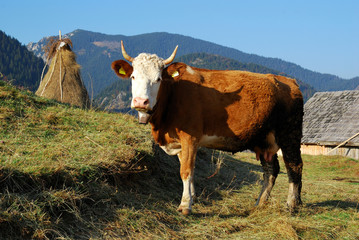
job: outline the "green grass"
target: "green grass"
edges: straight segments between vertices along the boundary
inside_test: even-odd
[[[285,208],[288,186],[285,168],[281,160],[281,170],[267,206],[255,209],[254,204],[260,189],[261,168],[253,153],[242,153],[230,156],[223,153],[199,149],[196,165],[196,198],[192,215],[187,217],[181,215],[176,210],[181,198],[182,184],[179,175],[179,159],[166,155],[153,144],[149,126],[139,125],[134,117],[91,110],[83,110],[33,96],[30,92],[20,91],[0,81],[0,239],[221,239],[359,239],[359,161],[342,157],[324,156],[303,156],[304,163],[302,199],[304,203],[297,213],[291,214]]]

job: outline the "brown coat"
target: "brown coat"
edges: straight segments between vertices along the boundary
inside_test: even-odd
[[[153,136],[161,146],[179,140],[179,132],[185,132],[200,142],[203,135],[225,137],[220,141],[203,146],[234,152],[249,149],[254,150],[256,146],[263,150],[269,146],[265,139],[269,132],[280,132],[284,124],[290,124],[289,120],[296,111],[302,111],[300,106],[295,105],[302,102],[302,96],[296,81],[282,76],[277,76],[270,74],[260,74],[242,71],[218,71],[194,68],[181,63],[175,63],[163,70],[163,80],[158,94],[157,105],[150,121],[153,127]],[[176,72],[177,76],[171,77]]]
[[[163,70],[158,68],[158,71],[162,71],[162,77],[157,94],[156,103],[153,108],[149,106],[150,101],[142,96],[135,96],[133,103],[145,118],[140,119],[144,124],[150,115],[149,121],[152,126],[152,133],[155,140],[167,153],[173,155],[177,154],[181,163],[180,174],[184,185],[181,203],[178,210],[186,215],[191,213],[194,194],[194,185],[193,181],[195,160],[197,149],[201,146],[233,152],[249,149],[255,151],[257,159],[261,161],[264,173],[263,187],[257,201],[258,206],[267,201],[279,171],[279,164],[276,152],[281,148],[289,179],[288,207],[292,210],[301,204],[302,168],[302,161],[300,151],[300,146],[302,134],[303,102],[302,95],[295,80],[281,76],[269,74],[260,74],[241,71],[218,71],[194,68],[182,63],[173,63]],[[112,62],[112,67],[117,75],[122,78],[133,76],[133,67],[123,60]],[[158,84],[158,81],[147,83],[146,87],[150,88],[152,84]],[[148,76],[142,76],[142,81],[147,81]],[[150,65],[149,60],[144,59],[145,63]],[[131,61],[136,61],[131,58],[127,57]],[[139,80],[133,79],[133,83]]]

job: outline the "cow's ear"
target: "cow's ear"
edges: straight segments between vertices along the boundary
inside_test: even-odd
[[[129,78],[131,75],[133,71],[133,67],[127,62],[123,60],[118,60],[113,62],[112,61],[111,67],[117,75],[121,78]]]
[[[172,79],[176,81],[177,80],[181,79],[181,77],[184,73],[186,70],[186,65],[183,63],[174,63],[170,65],[163,70],[162,77],[163,80],[168,80]]]

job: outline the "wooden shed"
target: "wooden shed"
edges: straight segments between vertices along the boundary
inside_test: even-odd
[[[336,92],[316,92],[307,102],[304,106],[303,135],[301,148],[302,154],[321,155],[319,154],[338,155],[346,156],[355,159],[359,159],[359,91],[340,91]]]

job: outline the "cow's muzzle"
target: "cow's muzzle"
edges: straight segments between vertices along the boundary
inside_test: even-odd
[[[133,99],[132,108],[134,108],[138,111],[138,115],[139,123],[143,124],[147,124],[149,120],[152,113],[152,109],[150,108],[149,99],[139,98],[141,97],[136,97]]]
[[[149,110],[149,100],[148,98],[146,99],[138,97],[135,97],[133,100],[133,105],[135,109],[142,110]]]
[[[138,112],[138,119],[140,124],[146,124],[148,123],[151,116],[150,114],[145,112],[139,111]]]

